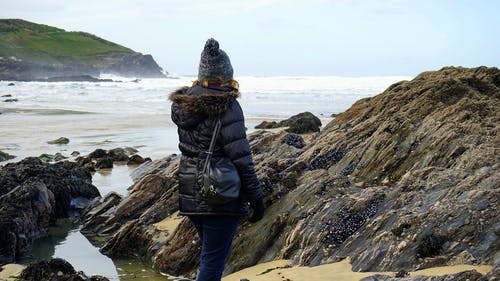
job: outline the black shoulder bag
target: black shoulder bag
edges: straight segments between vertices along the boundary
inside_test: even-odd
[[[209,150],[205,152],[207,155],[201,172],[199,172],[197,181],[200,189],[201,196],[206,200],[209,205],[218,205],[225,204],[237,199],[239,195],[241,183],[239,175],[232,161],[227,157],[212,157],[215,143],[220,131],[222,125],[221,119],[218,118],[212,137]]]

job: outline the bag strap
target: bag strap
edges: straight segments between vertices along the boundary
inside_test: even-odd
[[[216,140],[219,134],[221,126],[222,125],[221,118],[218,118],[214,130],[211,140],[210,144],[209,149],[206,153],[207,154],[203,168],[203,172],[207,172],[206,171],[209,165],[213,152],[215,145]]]

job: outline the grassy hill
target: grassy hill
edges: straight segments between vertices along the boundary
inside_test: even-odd
[[[46,25],[29,22],[21,19],[0,19],[0,80],[29,80],[44,79],[56,76],[63,76],[86,75],[97,76],[101,73],[111,73],[125,76],[140,77],[164,77],[163,71],[154,60],[151,55],[144,55],[128,48],[101,38],[89,33],[77,31],[66,31],[62,29]]]
[[[40,63],[54,63],[70,61],[73,62],[92,62],[97,55],[112,52],[122,52],[131,53],[135,52],[130,49],[85,32],[69,32],[58,28],[17,19],[0,19],[0,56],[7,57],[13,56],[19,59]]]

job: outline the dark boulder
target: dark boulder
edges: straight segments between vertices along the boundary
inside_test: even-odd
[[[131,156],[127,163],[127,165],[139,165],[145,162],[145,159],[139,155],[137,154],[135,154]]]
[[[115,148],[108,151],[109,158],[110,156],[113,160],[114,161],[120,162],[124,162],[129,160],[129,155],[128,151],[123,148]]]
[[[12,99],[6,99],[2,102],[18,102],[18,99],[14,98]]]
[[[322,124],[319,118],[309,112],[303,112],[286,119],[279,122],[271,121],[272,122],[264,121],[254,128],[261,129],[270,129],[284,127],[289,127],[287,130],[288,132],[300,134],[312,132],[318,132]]]
[[[259,124],[260,125],[255,126],[256,129],[269,129],[278,128],[279,126],[277,122],[275,121],[264,121]]]
[[[15,84],[14,83],[10,83],[6,86],[15,86]]]
[[[39,281],[43,280],[54,281],[82,281],[86,280],[91,281],[109,281],[109,279],[105,277],[97,275],[88,277],[81,271],[77,272],[71,264],[63,259],[59,258],[54,258],[52,259],[35,262],[29,265],[21,272],[20,276],[20,280],[27,281]]]
[[[44,162],[38,158],[30,157],[16,163],[10,163],[0,168],[0,264],[14,262],[29,252],[35,239],[46,236],[50,224],[54,223],[57,218],[67,217],[72,214],[71,205],[72,200],[79,197],[92,198],[99,196],[97,188],[92,185],[91,176],[88,170],[75,163],[65,162],[50,164]]]
[[[46,154],[46,153],[40,155],[38,158],[43,161],[48,163],[57,162],[61,161],[68,158],[62,154],[58,152],[59,153],[53,154],[55,155],[50,154]]]
[[[108,169],[113,168],[113,159],[110,157],[102,157],[104,158],[99,158],[96,163],[95,166],[96,169]]]
[[[281,121],[280,124],[281,127],[289,127],[286,131],[299,134],[313,132],[318,132],[322,124],[321,123],[320,119],[316,117],[316,116],[309,112],[304,112],[293,116],[288,119]]]
[[[49,141],[46,143],[51,144],[67,144],[69,143],[69,139],[65,137],[61,137],[55,140]]]
[[[107,156],[107,152],[103,149],[96,149],[88,155],[88,158],[93,159],[97,159],[102,158]]]

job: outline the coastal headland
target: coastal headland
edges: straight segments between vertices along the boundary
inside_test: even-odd
[[[98,79],[101,74],[112,74],[124,77],[147,78],[160,78],[165,77],[164,71],[149,54],[142,54],[120,45],[106,40],[89,33],[77,31],[68,31],[58,28],[17,19],[0,19],[0,80],[15,81],[81,81],[98,82],[103,80]]]

